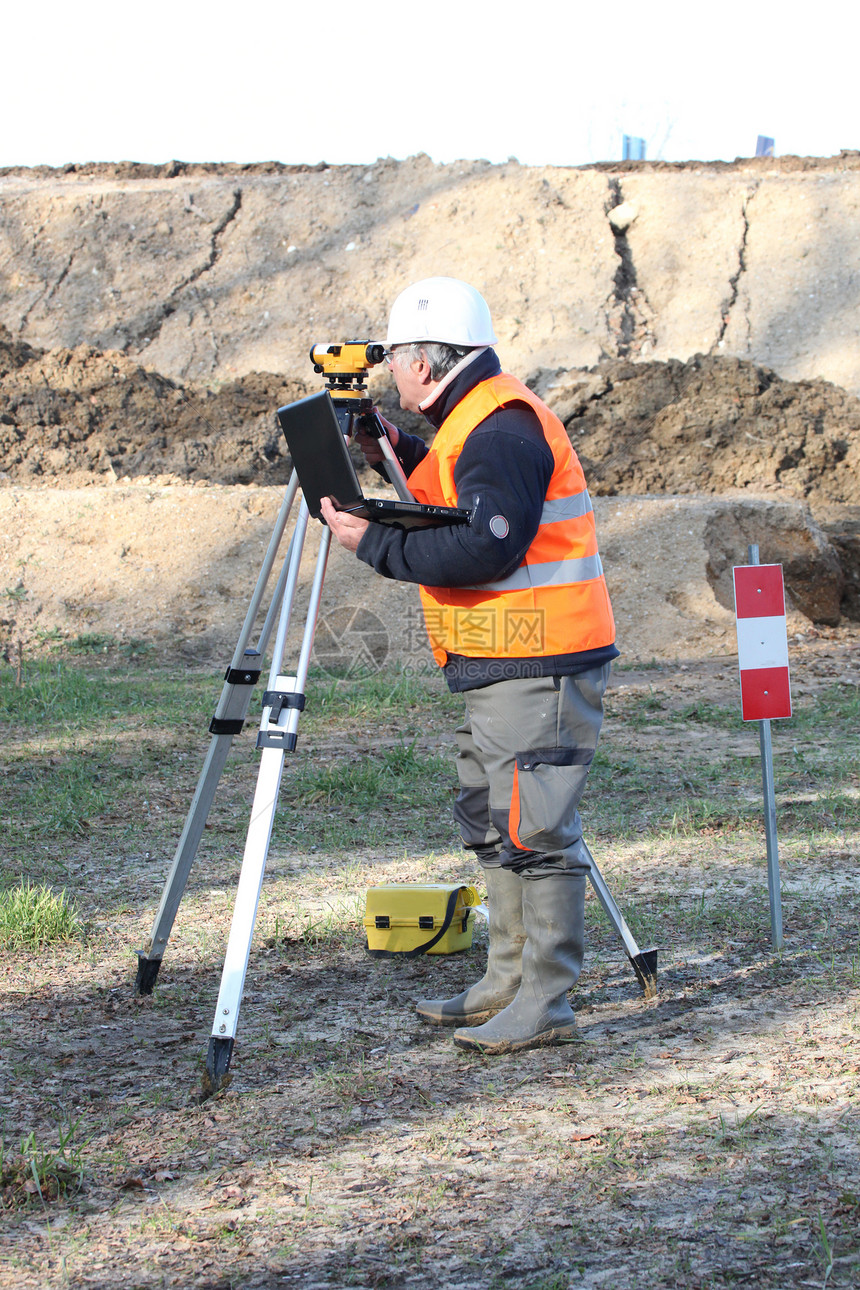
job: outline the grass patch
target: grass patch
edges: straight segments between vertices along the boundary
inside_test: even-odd
[[[364,940],[363,918],[364,914],[364,900],[362,896],[355,896],[347,901],[327,905],[323,910],[310,910],[297,904],[294,910],[283,914],[276,914],[269,922],[269,932],[263,936],[263,942],[268,949],[280,949],[297,945],[315,949],[323,948],[330,950],[349,948]]]
[[[645,833],[654,838],[686,836],[747,827],[762,814],[754,799],[756,786],[760,787],[759,765],[749,759],[732,761],[730,770],[718,760],[688,758],[678,765],[633,752],[618,751],[609,742],[599,745],[592,764],[582,810],[590,829],[622,839]]]
[[[727,730],[739,729],[742,723],[739,710],[701,699],[676,707],[671,705],[659,690],[650,684],[647,694],[610,690],[606,700],[608,712],[617,714],[630,729],[647,728],[664,723],[678,725],[702,725]]]
[[[47,946],[78,939],[83,932],[76,905],[67,898],[65,890],[56,893],[44,883],[36,885],[22,879],[20,885],[0,893],[0,943],[10,949],[27,949],[38,950]]]
[[[327,809],[337,806],[345,811],[368,810],[387,805],[394,808],[399,802],[414,805],[438,802],[440,793],[450,792],[455,783],[453,763],[449,757],[421,754],[413,741],[364,755],[358,760],[344,758],[325,766],[297,765],[291,781],[294,798],[298,805],[323,807]]]
[[[669,717],[673,723],[680,724],[692,723],[696,725],[705,725],[727,730],[740,729],[743,724],[738,710],[702,700],[673,709]]]
[[[440,709],[458,711],[463,707],[462,699],[450,693],[437,675],[391,666],[383,671],[369,672],[356,671],[342,677],[332,677],[330,672],[320,673],[312,668],[308,682],[309,708],[329,719],[350,719],[382,713],[388,717],[408,715],[431,706]]]
[[[79,736],[126,728],[142,719],[157,726],[186,723],[191,716],[199,719],[199,731],[203,735],[219,695],[218,684],[198,673],[170,672],[130,661],[122,664],[92,660],[36,658],[25,662],[20,685],[13,669],[0,668],[0,721],[22,730],[43,732],[55,740],[58,731],[73,729]]]
[[[151,849],[169,848],[181,830],[208,743],[208,724],[222,687],[219,675],[158,665],[146,657],[120,659],[111,642],[87,637],[79,642],[81,653],[26,660],[19,685],[15,668],[0,668],[0,719],[9,731],[0,752],[5,791],[2,822],[8,845],[7,882],[24,867],[14,848],[46,852],[43,875],[75,883],[71,858],[86,838],[89,854],[111,856],[140,840]],[[361,849],[372,843],[386,849],[448,850],[459,843],[450,813],[456,786],[452,730],[463,710],[462,696],[451,695],[437,675],[393,668],[338,677],[312,671],[296,754],[287,757],[273,835],[274,845],[307,852]],[[703,699],[674,709],[658,691],[610,696],[609,722],[593,763],[582,807],[588,835],[600,839],[694,840],[707,835],[758,834],[762,827],[761,770],[754,731],[748,731],[749,753],[740,756],[736,740],[721,738],[722,729],[738,730],[737,713]],[[860,816],[860,794],[856,791],[858,698],[855,687],[833,686],[823,692],[820,706],[805,705],[790,722],[773,723],[779,827],[827,836],[854,828]],[[218,788],[204,843],[245,834],[259,760],[253,740],[262,694],[256,693],[244,734],[236,739]],[[699,729],[715,733],[678,747],[678,740]],[[650,743],[639,743],[637,731],[645,726]],[[665,731],[664,747],[653,741]]]
[[[798,732],[813,730],[819,732],[836,730],[840,733],[852,733],[857,740],[860,729],[860,687],[853,685],[832,685],[822,690],[813,701],[807,699],[796,706],[792,717],[780,725]]]
[[[93,821],[105,809],[106,797],[102,770],[97,761],[84,755],[73,755],[60,760],[51,758],[42,763],[23,762],[15,766],[9,773],[10,786],[16,790],[18,810],[9,822],[8,838],[58,835],[83,836]]]
[[[625,915],[635,935],[641,937],[643,943],[657,939],[664,946],[668,940],[698,944],[739,935],[749,936],[756,933],[766,916],[763,910],[732,898],[734,894],[726,889],[720,889],[710,895],[687,892],[679,894],[663,893],[651,900],[630,900],[625,907]]]
[[[14,1148],[8,1148],[4,1139],[0,1134],[0,1208],[10,1208],[54,1201],[79,1191],[83,1183],[84,1171],[81,1154],[81,1144],[74,1141],[80,1124],[78,1120],[61,1122],[58,1128],[59,1141],[56,1148],[43,1145],[34,1131],[30,1131]]]

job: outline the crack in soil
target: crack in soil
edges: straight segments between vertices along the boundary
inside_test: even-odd
[[[620,262],[614,278],[614,290],[607,302],[606,317],[607,329],[614,342],[616,355],[621,358],[641,355],[645,347],[657,344],[652,322],[654,315],[646,294],[638,285],[636,269],[626,229],[617,229],[610,223],[613,234],[615,250]],[[608,181],[610,197],[604,208],[607,215],[625,202],[620,179],[614,178]]]
[[[738,300],[740,280],[747,271],[746,254],[750,223],[748,215],[748,208],[758,190],[757,182],[744,199],[741,212],[743,223],[742,235],[738,251],[738,268],[729,280],[729,295],[721,307],[721,323],[719,332],[709,352],[713,354],[718,351],[723,342],[733,310]],[[748,313],[746,313],[747,333],[747,351],[750,352],[750,327]]]
[[[19,334],[23,333],[28,323],[31,314],[40,303],[46,303],[52,300],[67,277],[74,262],[75,258],[81,247],[79,245],[74,247],[70,253],[67,261],[56,280],[50,288],[36,295],[24,313],[18,328]]]
[[[193,270],[187,277],[173,288],[158,310],[153,311],[127,340],[122,350],[125,354],[134,349],[140,350],[144,340],[150,342],[157,338],[167,318],[176,311],[180,296],[190,287],[214,267],[220,256],[219,240],[226,229],[236,218],[242,204],[242,188],[236,188],[233,192],[233,202],[211,233],[209,254],[206,261]]]

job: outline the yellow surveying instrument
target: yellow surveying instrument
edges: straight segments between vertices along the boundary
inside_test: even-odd
[[[299,718],[306,701],[305,690],[331,539],[329,527],[323,526],[294,675],[281,671],[310,515],[303,497],[256,645],[250,643],[300,485],[293,469],[210,725],[210,743],[161,898],[147,949],[139,951],[135,991],[142,995],[151,994],[233,739],[242,731],[272,638],[271,656],[256,745],[261,757],[203,1080],[204,1097],[227,1085],[240,1007],[286,753],[295,750]],[[314,344],[309,353],[316,372],[323,375],[343,433],[347,438],[361,428],[379,438],[384,460],[382,465],[401,501],[414,503],[404,474],[366,389],[368,368],[385,360],[385,346],[377,342],[354,341],[340,344]],[[615,928],[643,990],[650,995],[656,991],[657,950],[640,951],[587,848],[593,888]]]
[[[325,375],[328,391],[334,396],[342,391],[345,397],[352,398],[362,397],[361,391],[366,391],[365,377],[369,368],[385,360],[385,348],[382,343],[354,341],[341,344],[316,344],[311,347],[310,356],[315,372]]]
[[[386,351],[382,342],[353,341],[340,344],[315,343],[310,350],[310,359],[315,372],[325,377],[326,389],[330,396],[344,435],[349,439],[360,429],[378,439],[385,459],[385,469],[401,500],[412,500],[403,471],[367,392],[366,378],[369,367],[384,362]]]

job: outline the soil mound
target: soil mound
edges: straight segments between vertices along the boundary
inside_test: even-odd
[[[6,328],[0,328],[0,453],[6,478],[16,483],[39,484],[102,482],[107,478],[161,475],[180,480],[225,483],[284,482],[289,474],[289,461],[284,459],[275,414],[276,408],[309,392],[304,383],[269,374],[251,374],[214,390],[182,385],[115,351],[102,352],[89,346],[42,351],[13,339]]]
[[[595,494],[776,492],[811,504],[860,504],[860,399],[825,381],[787,381],[766,368],[736,358],[698,355],[687,361],[635,363],[611,359],[585,370],[537,370],[527,380],[564,421]],[[300,398],[318,386],[269,373],[253,373],[212,389],[173,381],[119,353],[86,347],[41,351],[15,339],[4,328],[0,332],[0,446],[7,480],[30,484],[163,476],[186,482],[275,484],[285,482],[291,469],[274,413],[279,405]],[[389,376],[373,371],[370,390],[384,413],[407,430],[423,433],[426,423],[402,412]]]
[[[764,367],[735,358],[698,355],[688,361],[638,363],[610,360],[586,372],[539,373],[528,382],[562,418],[580,455],[593,493],[725,493],[740,489],[773,490],[811,503],[860,503],[860,399],[825,381],[786,381]]]

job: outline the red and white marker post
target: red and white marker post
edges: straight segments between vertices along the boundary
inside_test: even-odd
[[[782,566],[758,564],[758,545],[748,547],[750,564],[733,568],[742,711],[743,721],[759,721],[764,800],[772,942],[775,949],[782,948],[783,935],[770,719],[789,718],[791,714],[787,635]]]

